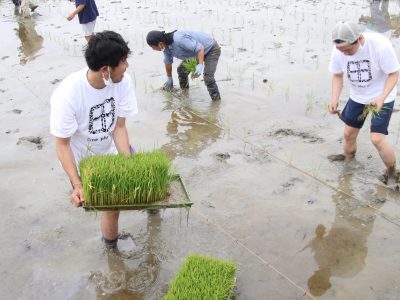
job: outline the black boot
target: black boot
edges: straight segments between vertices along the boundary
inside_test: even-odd
[[[35,9],[39,6],[37,5],[36,5],[30,4],[29,7],[32,13],[33,11],[34,13]]]
[[[214,101],[220,101],[221,99],[220,93],[218,92],[211,94],[210,96],[213,102]]]

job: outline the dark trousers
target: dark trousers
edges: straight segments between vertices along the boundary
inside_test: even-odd
[[[209,51],[205,56],[204,61],[204,82],[212,99],[219,98],[220,96],[218,87],[215,80],[215,74],[219,58],[221,53],[221,48],[215,40],[213,45]],[[189,73],[185,70],[183,66],[183,61],[177,69],[180,87],[183,89],[185,88],[189,88],[189,78],[188,80]]]

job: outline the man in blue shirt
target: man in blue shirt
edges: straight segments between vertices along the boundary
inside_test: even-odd
[[[94,0],[75,0],[76,9],[66,18],[70,21],[78,14],[79,23],[81,23],[85,38],[88,43],[94,35],[94,30],[96,19],[99,15],[96,4]]]
[[[212,100],[216,101],[221,99],[218,87],[214,77],[219,58],[221,53],[221,49],[217,42],[208,34],[201,32],[181,30],[177,30],[173,32],[167,33],[163,31],[150,31],[146,39],[149,46],[154,50],[159,51],[163,51],[164,55],[164,62],[167,76],[167,80],[164,85],[168,87],[173,87],[172,70],[173,57],[183,60],[177,69],[180,87],[184,89],[190,88],[188,78],[189,72],[183,66],[184,61],[191,58],[197,58],[197,66],[193,77],[200,77],[204,72],[204,81]]]

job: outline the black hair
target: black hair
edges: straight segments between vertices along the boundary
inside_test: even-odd
[[[161,42],[166,43],[164,44],[169,45],[173,43],[173,35],[176,31],[176,30],[169,33],[165,33],[165,31],[159,31],[153,30],[155,31],[150,31],[147,35],[146,40],[148,45],[151,46],[156,46]]]
[[[339,39],[337,39],[333,41],[335,44],[339,44],[346,43],[346,41]],[[358,38],[353,42],[348,45],[353,45],[357,44],[358,40]]]
[[[131,52],[127,44],[124,40],[121,35],[115,32],[111,31],[104,31],[95,34],[91,39],[88,44],[85,51],[85,58],[89,69],[93,71],[97,71],[104,66],[109,66],[113,68],[117,67],[121,61],[126,59]]]

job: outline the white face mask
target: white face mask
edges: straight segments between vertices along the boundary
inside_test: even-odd
[[[111,73],[110,68],[108,65],[108,70],[109,76],[108,74],[108,78],[107,80],[103,74],[103,80],[105,85],[109,87],[113,86],[114,83],[111,78]]]

